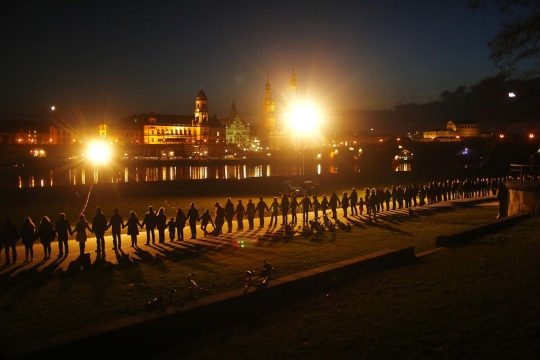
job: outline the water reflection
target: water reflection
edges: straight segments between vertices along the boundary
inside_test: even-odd
[[[65,167],[54,169],[31,167],[4,168],[0,173],[0,187],[4,188],[41,186],[40,187],[89,184],[95,182],[102,183],[143,182],[165,181],[187,179],[205,179],[210,177],[217,179],[241,179],[255,177],[284,176],[302,175],[302,165],[267,164],[261,165],[240,165],[174,166],[144,167],[126,166],[103,166],[98,169],[90,166]],[[344,173],[359,172],[358,165],[349,167],[343,166],[327,165],[316,163],[306,168],[306,174]],[[87,172],[91,175],[87,180]]]

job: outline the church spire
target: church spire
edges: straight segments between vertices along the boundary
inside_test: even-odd
[[[298,86],[295,73],[295,69],[293,65],[292,70],[292,74],[290,80],[289,88],[291,96],[291,101],[294,102],[297,100],[297,92]]]

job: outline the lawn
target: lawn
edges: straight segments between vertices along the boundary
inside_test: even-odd
[[[142,256],[142,260],[126,261],[120,260],[120,265],[105,261],[96,262],[90,271],[72,273],[63,271],[53,263],[39,272],[34,268],[24,271],[12,278],[1,277],[0,299],[2,347],[7,344],[23,346],[25,341],[50,336],[144,312],[144,304],[153,297],[173,288],[180,290],[187,289],[186,275],[193,272],[204,289],[200,296],[218,293],[243,286],[243,277],[246,270],[260,267],[263,259],[273,263],[281,276],[390,247],[394,248],[412,246],[419,252],[434,248],[436,234],[452,232],[490,221],[497,215],[497,208],[492,206],[451,207],[430,211],[417,211],[413,217],[397,215],[378,222],[371,223],[357,219],[345,224],[343,219],[335,241],[331,241],[329,234],[317,239],[307,236],[260,238],[247,232],[230,234],[217,238],[206,238],[208,244],[195,252],[177,251],[172,244],[171,249],[154,257]],[[173,204],[176,199],[153,199],[128,200],[134,202],[159,204],[163,200]],[[197,198],[198,203],[208,203],[211,198]]]
[[[516,226],[500,233],[486,236],[462,247],[446,248],[423,258],[420,264],[373,274],[366,274],[329,291],[246,324],[240,324],[167,350],[154,358],[161,359],[284,359],[428,359],[537,359],[540,349],[540,271],[538,264],[540,249],[537,232],[540,225],[540,218],[523,220]]]

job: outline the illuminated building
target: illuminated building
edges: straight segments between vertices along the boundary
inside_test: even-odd
[[[251,133],[249,124],[242,119],[236,107],[235,101],[233,100],[230,114],[228,118],[220,121],[221,124],[226,127],[226,140],[228,144],[234,144],[241,148],[250,148],[251,144]]]
[[[435,141],[445,142],[449,142],[460,141],[461,138],[474,137],[479,137],[478,128],[478,124],[470,121],[461,121],[449,120],[446,129],[440,130],[434,130],[422,132],[422,139],[431,139]]]

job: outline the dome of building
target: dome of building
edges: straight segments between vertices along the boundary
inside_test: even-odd
[[[206,94],[204,92],[201,86],[201,89],[197,96],[196,100],[207,100]]]

